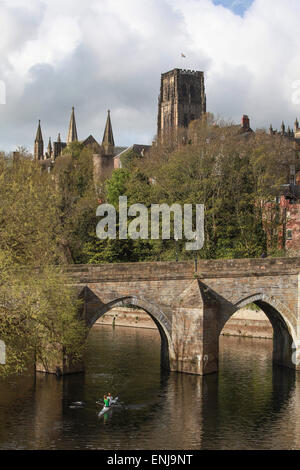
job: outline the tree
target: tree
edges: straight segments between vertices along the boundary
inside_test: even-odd
[[[14,161],[9,164],[2,158],[0,164],[0,321],[0,339],[6,343],[7,351],[7,364],[0,367],[0,374],[4,374],[24,371],[33,356],[41,363],[54,359],[62,350],[77,360],[82,352],[85,329],[78,316],[79,305],[73,290],[68,284],[62,270],[58,268],[58,264],[64,264],[66,260],[63,243],[64,235],[61,219],[60,200],[53,177],[42,170],[38,163],[25,159]]]

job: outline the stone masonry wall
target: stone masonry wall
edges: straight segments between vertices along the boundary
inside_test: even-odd
[[[237,336],[259,338],[264,338],[271,339],[273,336],[273,330],[272,326],[264,313],[260,311],[254,311],[246,308],[238,311],[229,319],[222,331],[223,335]],[[97,320],[96,324],[112,325],[115,318],[115,326],[131,327],[138,328],[157,329],[156,325],[149,315],[142,310],[139,309],[135,310],[118,307],[109,311],[99,319]]]

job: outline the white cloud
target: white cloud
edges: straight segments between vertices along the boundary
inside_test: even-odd
[[[6,0],[0,3],[0,52],[2,59],[0,66],[0,79],[5,81],[7,89],[7,105],[0,105],[0,148],[12,149],[17,144],[32,145],[38,119],[42,120],[44,138],[56,137],[58,132],[66,134],[71,106],[76,106],[79,136],[83,138],[92,133],[101,141],[107,109],[111,109],[116,143],[121,144],[151,140],[156,131],[157,101],[161,73],[176,67],[205,70],[209,111],[239,120],[243,113],[249,113],[254,127],[268,126],[271,121],[274,126],[279,126],[282,118],[292,125],[296,115],[300,116],[300,107],[292,101],[293,81],[300,79],[300,49],[298,43],[298,20],[300,12],[300,0],[255,0],[242,18],[221,5],[215,6],[211,0],[103,0],[91,0],[85,3],[79,0]],[[185,52],[186,60],[180,57],[181,52]]]

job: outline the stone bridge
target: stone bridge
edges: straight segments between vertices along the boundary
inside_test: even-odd
[[[78,289],[80,297],[84,300],[82,313],[88,327],[92,327],[96,320],[113,307],[131,304],[145,310],[152,318],[156,324],[161,336],[161,364],[173,371],[204,375],[218,370],[219,336],[225,324],[236,311],[250,303],[254,303],[263,310],[272,324],[274,332],[273,359],[277,364],[298,369],[295,358],[300,350],[300,305],[299,286],[300,258],[280,258],[276,259],[208,260],[200,260],[196,262],[165,262],[86,265],[71,265],[66,268],[71,283]]]

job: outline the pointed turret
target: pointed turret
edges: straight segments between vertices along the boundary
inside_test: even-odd
[[[283,121],[282,120],[281,131],[281,135],[283,135],[284,137],[285,133],[285,125]]]
[[[62,154],[62,150],[68,145],[65,143],[61,142],[61,137],[59,132],[57,139],[57,141],[53,143],[53,148],[52,157],[54,161],[58,156],[59,156]]]
[[[105,153],[105,155],[114,155],[114,145],[115,147],[114,141],[112,128],[110,116],[110,110],[108,110],[108,114],[107,118],[106,125],[103,137],[102,145],[104,149]]]
[[[37,130],[35,142],[43,141],[42,135],[40,122],[41,122],[39,119],[38,128]]]
[[[41,128],[40,121],[39,119],[39,122],[35,140],[34,145],[34,158],[35,160],[39,160],[43,159],[44,146],[43,141]]]
[[[49,139],[47,150],[47,158],[51,158],[52,154],[52,149],[51,136]]]
[[[70,121],[68,135],[67,140],[67,144],[69,144],[73,142],[78,141],[77,131],[75,117],[74,107],[72,107],[72,111]]]
[[[269,130],[269,134],[272,135],[273,135],[274,131],[273,130],[272,124],[270,124]]]
[[[297,117],[296,120],[294,124],[294,132],[296,133],[298,131],[299,127],[299,123]]]

